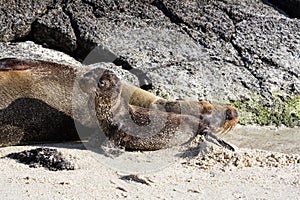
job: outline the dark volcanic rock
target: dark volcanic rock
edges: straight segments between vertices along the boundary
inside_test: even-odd
[[[12,153],[6,156],[6,157],[17,160],[21,163],[23,163],[27,165],[29,165],[29,167],[37,168],[38,167],[44,167],[52,171],[65,170],[74,170],[75,168],[73,163],[67,160],[63,157],[61,151],[60,153],[57,149],[41,148],[35,148],[37,149],[28,150],[16,153]]]
[[[17,40],[26,36],[30,33],[32,24],[36,19],[37,17],[42,15],[47,12],[48,8],[54,4],[54,0],[36,1],[37,0],[20,1],[16,1],[4,0],[0,2],[0,25],[1,23],[0,32],[0,41],[12,41]]]
[[[63,11],[61,7],[57,7],[56,9],[51,10],[46,14],[39,18],[33,25],[32,33],[35,41],[40,43],[45,44],[53,48],[60,49],[67,52],[72,52],[77,48],[76,37],[72,27],[71,22],[69,18]]]
[[[104,0],[96,1],[82,0],[84,1],[74,0],[64,6],[66,12],[72,20],[72,24],[78,40],[78,50],[76,53],[80,58],[84,58],[94,47],[102,43],[106,38],[111,36],[111,33],[115,31],[122,32],[137,28],[141,28],[154,27],[158,29],[174,25],[168,22],[168,18],[162,13],[144,0],[126,1],[127,0],[109,1]]]

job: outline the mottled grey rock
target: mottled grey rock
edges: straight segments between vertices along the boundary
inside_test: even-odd
[[[235,73],[236,75],[244,73],[245,79],[251,82],[251,74],[248,72],[229,63],[226,65],[216,61],[211,63],[207,50],[196,43],[193,39],[182,33],[165,29],[158,30],[151,28],[145,28],[141,29],[136,29],[125,32],[112,32],[111,36],[103,44],[110,46],[112,51],[127,58],[130,63],[136,68],[142,69],[150,79],[154,87],[153,91],[171,99],[194,99],[205,100],[209,99],[214,101],[223,102],[229,99],[236,100],[241,98],[239,95],[245,96],[246,94],[237,92],[243,89],[245,93],[243,85],[238,82],[238,79],[231,78]],[[122,46],[117,45],[122,43]]]
[[[151,91],[166,98],[177,99],[209,100],[218,103],[230,103],[240,108],[241,118],[241,123],[300,125],[300,114],[299,47],[300,43],[299,28],[299,20],[290,18],[282,12],[270,5],[267,1],[253,0],[235,0],[205,1],[190,0],[186,1],[164,0],[149,1],[145,0],[115,0],[111,1],[107,0],[94,1],[88,0],[72,0],[59,2],[54,6],[48,6],[45,12],[40,12],[38,8],[30,18],[19,18],[22,22],[24,32],[17,37],[5,37],[13,32],[11,28],[1,32],[0,37],[1,41],[9,41],[26,36],[34,41],[52,48],[59,49],[89,64],[91,63],[105,61],[110,68],[122,71],[126,70],[133,75],[127,74],[124,79]],[[17,11],[7,12],[11,9],[5,6],[0,11],[7,14],[2,20],[6,27],[16,26],[18,17]],[[95,47],[102,49],[93,54],[89,54]],[[28,27],[31,22],[33,26],[32,33]],[[20,10],[17,5],[13,5],[14,10]],[[294,0],[287,5],[296,5]],[[293,16],[290,11],[285,11],[289,16]],[[293,11],[298,9],[294,6]],[[14,34],[19,35],[15,30]]]
[[[78,61],[66,54],[61,52],[52,50],[50,49],[44,48],[40,45],[35,44],[34,42],[28,41],[26,42],[10,43],[0,42],[0,59],[5,58],[11,58],[30,59],[43,60],[48,61],[78,66],[81,65]]]
[[[12,41],[20,39],[29,35],[31,30],[31,26],[38,16],[40,16],[47,12],[48,8],[54,4],[55,0],[35,1],[37,0],[17,1],[4,0],[0,2],[0,25],[1,23],[0,32],[0,41]]]
[[[300,63],[300,56],[299,52],[300,44],[300,20],[293,20],[286,18],[280,18],[276,20],[271,17],[256,17],[241,22],[236,25],[236,34],[232,41],[242,56],[245,68],[250,71],[256,80],[256,92],[265,96],[278,92],[283,93],[300,95],[300,78],[299,80],[300,71],[299,67]],[[255,91],[255,87],[251,90]]]

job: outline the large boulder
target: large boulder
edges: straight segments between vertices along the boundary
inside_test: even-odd
[[[271,6],[259,0],[204,1],[190,0],[186,1],[164,0],[133,0],[129,1],[121,0],[111,1],[101,0],[97,1],[85,0],[58,1],[55,5],[47,1],[39,6],[32,0],[30,4],[22,3],[14,5],[13,10],[8,6],[3,4],[0,12],[9,13],[2,21],[5,27],[18,27],[18,29],[10,28],[1,29],[0,40],[5,41],[17,41],[21,38],[27,38],[45,46],[63,51],[87,64],[104,61],[110,63],[111,68],[120,69],[120,66],[134,75],[139,81],[131,82],[162,96],[171,99],[183,99],[208,100],[217,103],[225,104],[230,103],[240,108],[241,118],[241,123],[255,123],[263,125],[272,124],[284,124],[290,126],[300,125],[300,85],[299,72],[300,56],[298,52],[300,48],[300,19],[293,19]],[[47,9],[41,12],[45,3]],[[33,13],[29,18],[27,10]],[[17,10],[26,10],[20,14]],[[137,80],[130,77],[128,81]]]
[[[55,4],[53,0],[38,1],[34,0],[20,1],[2,0],[4,1],[0,1],[0,25],[1,23],[0,32],[0,41],[10,41],[19,40],[27,37],[31,32],[31,26],[34,21],[40,16],[48,12],[49,9]]]

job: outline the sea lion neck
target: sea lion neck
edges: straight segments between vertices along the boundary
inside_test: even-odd
[[[121,90],[122,92],[121,82],[116,75],[112,72],[108,70],[105,70],[101,76],[102,77],[97,78],[96,82],[95,97],[95,104],[96,112],[99,116],[99,117],[107,120],[112,121],[113,115],[114,112],[120,107],[121,103]]]

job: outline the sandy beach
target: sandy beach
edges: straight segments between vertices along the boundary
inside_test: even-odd
[[[0,192],[1,199],[300,199],[300,164],[299,149],[300,129],[247,126],[238,126],[235,130],[224,138],[231,143],[239,147],[236,153],[223,153],[224,150],[217,148],[209,153],[214,156],[204,158],[197,155],[190,157],[176,157],[176,151],[148,152],[126,152],[115,158],[109,158],[101,154],[86,149],[83,144],[73,143],[5,147],[0,149],[0,163],[1,172],[0,181],[1,185]],[[42,167],[33,168],[9,158],[2,158],[10,153],[33,149],[41,146],[58,149],[65,158],[73,162],[76,170],[64,171],[50,171]],[[274,155],[275,161],[270,160],[270,155]],[[252,159],[250,166],[244,164]],[[237,160],[240,160],[240,164],[236,164]]]

